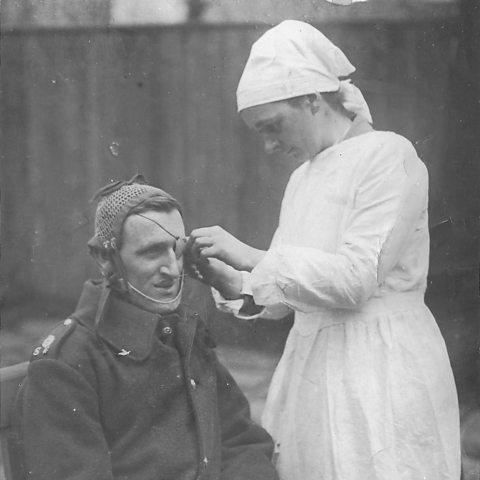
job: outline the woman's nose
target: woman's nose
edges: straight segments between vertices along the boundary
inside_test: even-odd
[[[271,154],[276,153],[279,149],[279,143],[277,139],[276,138],[266,137],[264,140],[264,148],[267,154]]]

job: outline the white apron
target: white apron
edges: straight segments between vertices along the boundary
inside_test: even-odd
[[[283,199],[279,225],[267,255],[247,277],[256,303],[267,306],[261,317],[278,317],[278,311],[287,308],[295,310],[295,320],[283,353],[272,380],[263,416],[263,424],[276,441],[276,462],[282,480],[458,480],[460,476],[459,414],[455,385],[445,345],[435,321],[423,300],[428,268],[429,242],[427,218],[428,178],[426,169],[407,140],[391,132],[370,132],[344,141],[322,152],[313,161],[305,163],[292,174]]]

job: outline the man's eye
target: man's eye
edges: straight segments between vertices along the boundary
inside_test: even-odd
[[[150,249],[142,253],[141,256],[148,259],[153,259],[163,254],[164,253],[163,249],[155,248],[154,249]]]
[[[150,259],[156,258],[159,255],[157,251],[147,251],[149,252],[144,252],[142,255],[143,258]]]

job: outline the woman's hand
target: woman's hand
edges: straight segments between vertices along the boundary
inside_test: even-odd
[[[205,260],[214,258],[222,261],[238,270],[251,271],[264,256],[266,252],[254,248],[242,242],[219,226],[212,226],[195,229],[191,232],[187,246],[187,248],[194,252],[194,256]]]
[[[190,250],[186,255],[185,268],[187,273],[192,277],[215,288],[225,299],[230,300],[241,298],[242,278],[240,272],[221,261],[215,258],[203,259],[193,256]]]

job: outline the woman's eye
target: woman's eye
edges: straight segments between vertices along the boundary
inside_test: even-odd
[[[279,126],[276,122],[275,124],[271,124],[267,125],[263,128],[263,133],[269,134],[278,133],[279,129]]]

